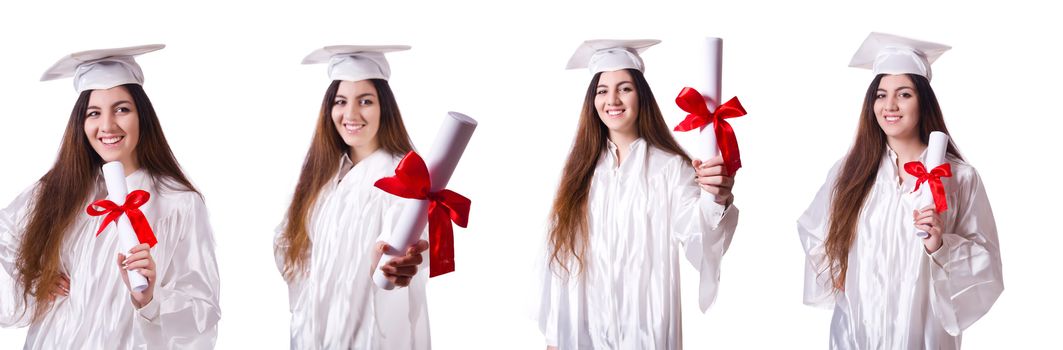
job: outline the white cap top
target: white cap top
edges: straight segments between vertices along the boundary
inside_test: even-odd
[[[599,39],[597,40],[588,40],[581,44],[568,62],[566,69],[589,68],[592,74],[607,71],[613,71],[623,69],[638,69],[641,73],[645,71],[644,62],[638,54],[662,41],[651,39],[637,40],[621,40]]]
[[[154,44],[129,47],[93,50],[79,52],[71,54],[59,60],[43,74],[40,81],[45,81],[69,77],[73,77],[74,88],[79,93],[87,90],[108,89],[120,85],[132,83],[142,85],[144,81],[143,73],[140,67],[134,60],[134,56],[162,49],[166,46],[162,44]]]
[[[951,47],[946,45],[907,38],[894,35],[871,32],[854,55],[849,65],[851,67],[871,69],[875,75],[884,74],[916,74],[931,79],[931,64]]]
[[[328,76],[333,80],[359,81],[369,79],[379,79],[388,80],[391,73],[389,65],[383,53],[398,51],[410,50],[411,46],[401,45],[379,45],[375,46],[359,45],[338,45],[336,46],[328,46],[314,51],[303,59],[302,64],[313,64],[328,63]]]

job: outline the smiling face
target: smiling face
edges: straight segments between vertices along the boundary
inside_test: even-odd
[[[123,86],[117,86],[109,89],[93,90],[90,96],[85,118],[84,129],[87,138],[91,146],[105,162],[120,161],[128,168],[137,168],[136,147],[139,140],[140,132],[139,114],[129,91]]]
[[[919,103],[914,83],[907,75],[902,74],[898,75],[884,75],[880,81],[876,94],[874,105],[874,111],[877,122],[887,137],[893,139],[908,140],[912,138],[918,138],[920,115]]]
[[[594,103],[599,117],[609,130],[610,135],[637,135],[635,124],[638,114],[638,97],[633,77],[627,70],[616,70],[618,71],[602,72],[599,78]]]
[[[370,80],[362,80],[360,81],[342,81],[337,90],[336,96],[332,102],[331,116],[337,131],[345,142],[350,148],[350,157],[355,160],[361,159],[375,151],[379,147],[376,136],[379,129],[381,110],[378,92]]]

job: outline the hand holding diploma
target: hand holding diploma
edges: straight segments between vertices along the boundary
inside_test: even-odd
[[[675,127],[673,131],[687,131],[698,130],[700,141],[694,145],[690,153],[696,160],[693,164],[698,177],[698,184],[719,203],[726,205],[733,201],[730,190],[735,173],[741,166],[738,144],[733,129],[725,119],[743,116],[746,112],[737,97],[733,97],[725,103],[721,103],[722,67],[722,38],[705,38],[693,53],[698,63],[692,70],[697,78],[697,89],[685,86],[676,98],[677,105],[689,114],[680,124]]]
[[[718,155],[704,162],[696,159],[692,160],[692,166],[694,167],[696,175],[696,181],[703,191],[713,196],[716,203],[727,206],[733,202],[733,197],[731,190],[734,183],[734,178],[728,175],[724,166],[724,161],[722,156]]]
[[[403,287],[407,287],[418,271],[418,267],[423,261],[422,253],[429,248],[429,243],[425,240],[419,240],[417,243],[405,250],[405,255],[391,259],[388,263],[378,268],[389,281],[396,286]],[[390,247],[386,242],[380,241],[375,247],[375,262],[372,266],[377,266],[381,255],[385,252],[397,249]]]
[[[464,228],[467,224],[471,200],[445,188],[477,125],[474,119],[456,112],[450,112],[444,120],[427,161],[411,150],[396,167],[396,175],[378,180],[375,186],[389,193],[408,199],[391,236],[380,260],[380,267],[388,266],[392,259],[398,258],[418,240],[427,224],[429,229],[430,255],[430,278],[454,271],[453,223]],[[396,285],[379,268],[372,277],[379,288],[390,290]]]
[[[149,248],[155,245],[157,241],[146,218],[139,208],[150,199],[150,194],[142,190],[128,192],[125,181],[125,175],[122,162],[114,161],[105,164],[102,168],[102,172],[108,191],[107,199],[97,201],[91,204],[86,210],[90,216],[106,215],[97,233],[97,237],[113,222],[117,229],[119,254],[134,254],[134,248],[141,244]],[[127,280],[131,291],[136,292],[144,292],[148,287],[148,281],[145,277],[134,270],[128,270],[123,280]]]
[[[119,253],[117,261],[119,268],[126,272],[122,275],[124,283],[131,292],[131,297],[135,306],[139,309],[148,304],[153,298],[153,294],[156,278],[156,265],[150,253],[150,246],[144,242],[135,246],[127,254]],[[138,290],[132,288],[130,281],[132,275],[142,276],[146,279],[147,283],[145,288]]]
[[[916,181],[913,193],[923,187],[923,191],[918,194],[917,202],[922,211],[933,210],[939,214],[947,209],[946,193],[941,178],[951,176],[951,166],[944,161],[948,145],[948,136],[941,132],[935,131],[930,133],[926,154],[925,165],[917,161],[909,162],[904,165],[905,171],[915,177]],[[928,230],[921,227],[919,219],[924,217],[917,214],[915,223],[917,236],[926,239],[932,237]],[[940,218],[937,218],[937,228],[940,233]],[[923,227],[934,222],[924,221]],[[936,239],[940,241],[940,236]]]
[[[935,209],[933,205],[929,205],[926,207],[913,212],[914,220],[914,224],[917,230],[928,235],[924,237],[924,246],[927,252],[932,254],[942,247],[941,229],[943,224],[940,215]]]

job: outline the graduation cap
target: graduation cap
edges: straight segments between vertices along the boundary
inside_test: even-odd
[[[129,47],[92,50],[73,53],[61,59],[49,68],[41,77],[41,81],[45,81],[73,77],[74,88],[79,93],[87,90],[106,89],[125,84],[134,84],[143,85],[144,79],[141,67],[134,61],[134,56],[159,50],[166,46],[162,44],[153,44]]]
[[[849,65],[851,67],[871,69],[875,75],[882,74],[916,74],[931,79],[931,64],[951,47],[946,45],[912,39],[895,35],[871,32],[854,55]]]
[[[639,54],[648,48],[662,42],[658,40],[651,39],[635,40],[621,40],[600,39],[596,40],[587,40],[580,45],[568,62],[566,69],[589,68],[592,74],[607,71],[613,71],[623,69],[634,69],[644,72],[644,64]]]
[[[303,59],[302,64],[314,64],[327,63],[329,77],[333,80],[359,81],[369,79],[379,79],[388,80],[391,73],[389,64],[385,58],[384,53],[409,50],[411,46],[401,45],[338,45],[334,46],[328,46],[314,51]]]

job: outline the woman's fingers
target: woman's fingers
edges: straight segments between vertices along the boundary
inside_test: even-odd
[[[388,277],[393,276],[401,277],[403,276],[410,277],[414,276],[417,272],[418,268],[417,266],[395,266],[388,264],[381,268],[382,272]]]
[[[696,182],[701,185],[709,185],[726,188],[730,188],[733,187],[734,179],[730,177],[718,175],[718,176],[697,177]]]

